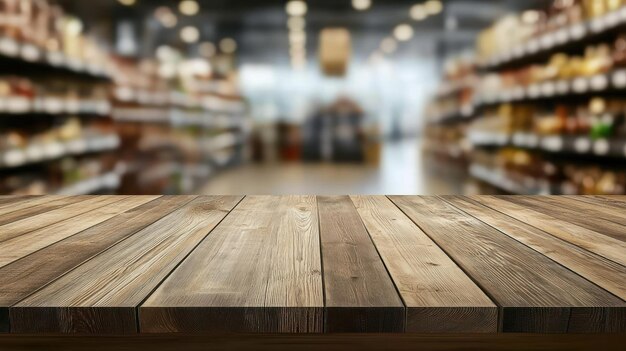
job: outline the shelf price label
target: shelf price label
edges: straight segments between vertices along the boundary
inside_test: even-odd
[[[610,143],[605,139],[602,139],[595,141],[593,147],[594,154],[602,156],[604,156],[608,154],[610,150]]]
[[[597,75],[592,77],[590,81],[591,88],[595,91],[600,91],[605,90],[608,86],[608,79],[606,75],[600,74],[602,75]]]
[[[20,50],[19,45],[16,41],[10,38],[1,38],[0,41],[0,52],[6,55],[7,56],[14,57],[18,55]]]
[[[565,80],[561,80],[557,82],[556,85],[555,89],[558,94],[562,95],[566,95],[569,91],[570,85],[569,81]]]
[[[541,88],[541,92],[543,96],[547,97],[551,97],[555,95],[555,83],[553,82],[546,82],[542,84]]]
[[[580,23],[579,24],[573,25],[570,29],[570,34],[572,38],[576,40],[581,39],[587,34],[587,30],[584,24]]]
[[[569,32],[564,28],[560,28],[555,34],[555,41],[559,44],[564,44],[568,42],[569,40]]]
[[[581,153],[588,153],[591,147],[591,142],[589,138],[585,137],[580,137],[575,140],[574,144],[574,148],[576,152]]]
[[[574,80],[572,84],[572,90],[577,93],[584,93],[588,91],[589,87],[589,82],[586,78],[582,77],[579,77]]]
[[[549,49],[553,47],[555,43],[555,34],[553,33],[548,33],[543,36],[542,36],[540,40],[541,42],[541,47],[545,49]]]
[[[536,84],[533,84],[528,87],[527,95],[531,98],[536,98],[540,96],[541,92],[540,86]]]
[[[622,88],[626,87],[626,70],[620,70],[615,72],[614,72],[612,76],[612,81],[613,85],[617,88]]]
[[[65,60],[64,56],[61,52],[51,51],[53,52],[48,52],[46,56],[46,59],[49,64],[54,67],[60,67],[64,65],[65,64]]]
[[[35,46],[31,44],[24,44],[21,48],[20,55],[23,60],[30,62],[35,62],[39,60],[41,56],[41,53],[39,49]]]
[[[542,148],[548,151],[555,152],[561,151],[563,147],[563,140],[561,137],[557,136],[550,136],[552,137],[547,137],[542,140]]]
[[[540,48],[540,44],[538,40],[536,39],[531,39],[527,44],[527,51],[531,54],[537,53],[538,52]]]

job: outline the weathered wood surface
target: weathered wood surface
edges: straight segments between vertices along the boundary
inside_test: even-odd
[[[140,309],[140,328],[146,332],[281,332],[323,332],[323,289],[322,285],[318,217],[315,196],[276,197],[264,196],[249,196],[206,238],[190,256],[147,300]]]
[[[626,332],[626,224],[626,199],[622,197],[502,197],[266,196],[147,196],[141,197],[97,196],[71,197],[52,196],[46,197],[0,197],[0,333],[33,334],[67,333],[105,335],[238,332],[245,333],[468,333],[473,334],[521,332],[543,333]]]

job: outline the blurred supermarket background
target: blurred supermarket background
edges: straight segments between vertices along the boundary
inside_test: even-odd
[[[0,194],[487,194],[626,194],[626,0],[448,0],[0,0]]]

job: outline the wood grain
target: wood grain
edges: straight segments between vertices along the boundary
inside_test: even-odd
[[[497,310],[495,305],[449,257],[408,218],[384,196],[353,196],[352,199],[394,281],[407,308],[407,332],[463,332],[472,333],[493,332],[497,331]]]
[[[26,230],[26,233],[8,240],[0,242],[0,268],[21,258],[56,242],[62,240],[79,232],[109,219],[121,213],[146,203],[155,199],[158,196],[134,196],[132,197],[108,197],[108,204],[70,218],[66,220],[62,220],[50,225],[30,232]],[[32,222],[33,227],[37,227],[39,223],[37,221],[38,216],[34,216]],[[84,204],[82,202],[75,205]],[[60,216],[55,216],[55,218],[60,218]]]
[[[65,196],[55,196],[49,195],[47,196],[20,196],[16,197],[12,196],[2,196],[2,203],[0,203],[0,215],[5,215],[15,211],[21,210],[30,207],[52,201],[67,197]]]
[[[85,195],[86,196],[66,197],[62,197],[37,205],[28,207],[2,215],[0,218],[0,226],[23,219],[64,207],[64,206],[80,202],[91,198],[91,196]]]
[[[125,198],[121,196],[100,196],[98,197],[90,197],[89,199],[30,217],[16,221],[0,226],[0,243],[20,236],[26,233],[34,231],[73,217],[102,207]],[[48,201],[41,202],[50,202]]]
[[[599,196],[588,195],[584,196],[564,196],[574,200],[586,202],[604,208],[609,208],[613,211],[617,211],[618,213],[626,209],[626,197],[624,197],[624,200],[620,200],[620,197],[616,196]]]
[[[231,332],[302,333],[323,331],[323,298],[318,221],[315,196],[270,197],[266,196],[248,196],[225,219],[140,307],[140,330],[147,333],[170,332]]]
[[[27,195],[0,195],[0,206],[3,206],[7,204],[15,204],[33,197],[35,196]]]
[[[396,332],[437,334],[514,332],[551,333],[626,333],[626,242],[619,240],[626,203],[621,197],[461,197],[307,196],[197,197],[107,197],[0,197],[0,207],[7,212],[0,216],[0,332],[23,333],[113,335],[175,333],[201,333],[208,336],[218,333],[312,333],[365,332],[396,337]]]
[[[388,273],[356,209],[348,196],[323,196],[317,198],[318,202],[325,297],[325,332],[404,332],[406,318],[404,306]]]
[[[8,317],[9,307],[15,304],[26,297],[92,257],[156,221],[179,207],[192,200],[195,196],[165,196],[120,214],[108,220],[33,253],[10,264],[0,269],[0,313],[4,318],[0,317],[6,323],[0,323],[0,332],[9,330]]]
[[[544,231],[554,236],[618,263],[622,265],[626,265],[626,244],[619,240],[604,235],[596,231],[585,228],[529,208],[506,200],[499,197],[487,196],[477,196],[472,198],[489,207]]]
[[[626,296],[626,267],[604,258],[546,233],[538,229],[485,206],[466,197],[454,196],[444,196],[443,198],[451,204],[494,228],[541,253],[612,293],[624,300]]]
[[[114,334],[137,333],[136,308],[150,293],[197,245],[228,213],[240,201],[241,197],[230,196],[202,197],[196,199],[89,260],[20,302],[9,309],[12,332]]]
[[[624,313],[626,305],[623,301],[541,254],[480,221],[439,198],[392,196],[392,201],[418,225],[488,293],[501,308],[501,327],[504,332],[606,332],[626,331],[623,321],[626,317]]]
[[[594,196],[589,196],[591,197],[602,198],[606,199],[610,201],[621,202],[626,202],[626,195],[596,195]]]
[[[599,209],[590,204],[562,197],[543,196],[529,197],[512,197],[501,197],[507,200],[524,206],[551,216],[580,226],[600,233],[622,241],[626,241],[626,217],[623,212],[614,215],[611,208]]]

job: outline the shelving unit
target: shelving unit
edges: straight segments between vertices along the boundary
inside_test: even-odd
[[[626,108],[622,108],[623,94],[626,90],[626,69],[620,59],[621,41],[626,31],[626,3],[619,8],[577,22],[549,28],[537,29],[520,43],[506,42],[507,49],[496,51],[484,47],[491,42],[485,38],[479,39],[477,53],[472,65],[465,59],[455,64],[465,66],[464,75],[452,75],[447,72],[442,87],[435,95],[431,106],[427,115],[425,151],[443,159],[466,162],[469,174],[480,183],[489,185],[499,192],[530,195],[535,194],[567,194],[582,193],[626,194],[626,169],[622,161],[626,158]],[[552,11],[545,22],[537,24],[538,28],[559,15]],[[490,35],[503,35],[498,25],[494,26]],[[572,75],[573,69],[562,65],[570,65],[586,74]],[[583,3],[572,3],[579,7]],[[586,57],[578,59],[584,52]]]
[[[565,25],[558,28],[552,29],[547,32],[533,37],[510,49],[482,58],[479,63],[479,68],[486,70],[500,71],[512,67],[517,67],[544,60],[556,52],[562,52],[575,51],[579,48],[597,42],[621,29],[626,23],[626,6],[601,15],[592,19],[578,23]]]
[[[161,78],[153,71],[145,71],[147,67],[155,67],[150,64],[126,61],[119,63],[123,73],[116,78],[116,85],[113,91],[113,117],[121,133],[124,174],[120,191],[138,193],[191,193],[205,184],[208,178],[221,168],[236,164],[243,160],[248,131],[247,107],[240,96],[223,96],[212,91],[192,90],[178,82]],[[215,81],[213,76],[208,82]]]
[[[121,141],[113,125],[109,93],[111,78],[115,69],[107,50],[96,38],[87,33],[81,20],[68,13],[55,1],[39,0],[2,1],[0,31],[0,194],[37,194],[54,193],[78,195],[87,194],[114,193],[118,189],[112,175],[116,170],[115,153]]]

